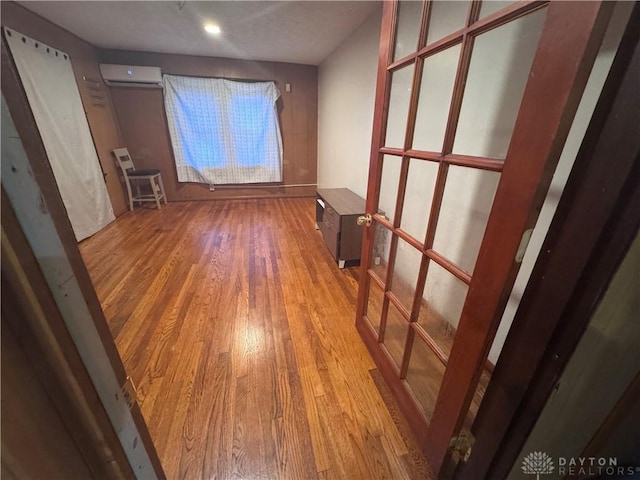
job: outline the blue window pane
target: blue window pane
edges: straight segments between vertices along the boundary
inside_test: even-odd
[[[269,114],[273,109],[264,98],[253,95],[242,95],[234,98],[230,105],[229,119],[231,130],[237,133],[234,137],[234,143],[236,158],[239,165],[246,167],[253,167],[262,164],[264,160],[264,146],[269,136]]]

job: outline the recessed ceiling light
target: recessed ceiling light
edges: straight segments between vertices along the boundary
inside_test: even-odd
[[[221,30],[219,26],[217,25],[209,24],[204,27],[205,31],[211,34],[216,35],[217,35],[221,33]]]

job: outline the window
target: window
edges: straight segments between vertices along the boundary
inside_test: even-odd
[[[194,182],[212,184],[274,183],[282,181],[282,143],[276,106],[280,93],[273,82],[241,82],[221,79],[164,75],[164,92],[165,106],[179,182]]]

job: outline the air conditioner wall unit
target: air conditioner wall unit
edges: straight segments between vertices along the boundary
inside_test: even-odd
[[[162,87],[162,73],[160,67],[148,66],[116,65],[117,64],[100,64],[100,68],[102,76],[106,84],[112,86],[141,87]]]

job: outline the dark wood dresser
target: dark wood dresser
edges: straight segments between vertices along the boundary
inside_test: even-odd
[[[357,218],[365,213],[365,200],[348,189],[344,188],[318,189],[316,197],[316,226],[321,231],[325,243],[340,268],[359,265],[360,261],[363,227],[357,226]]]

